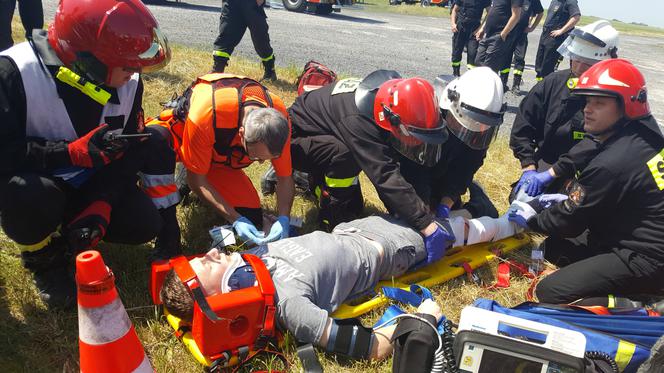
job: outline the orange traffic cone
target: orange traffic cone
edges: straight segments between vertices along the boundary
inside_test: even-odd
[[[98,251],[90,250],[79,254],[76,259],[76,280],[78,291],[79,349],[80,357],[80,371],[86,373],[98,372],[102,373],[147,372],[154,372],[150,362],[145,353],[141,343],[118,295],[114,282],[114,275],[106,265]]]

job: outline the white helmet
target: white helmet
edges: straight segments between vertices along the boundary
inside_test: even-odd
[[[571,60],[575,60],[592,65],[602,60],[617,57],[617,52],[619,37],[618,31],[606,20],[599,20],[585,26],[579,28],[575,28],[557,50],[561,55]]]
[[[440,108],[449,111],[457,121],[448,121],[447,125],[450,132],[470,147],[474,149],[486,149],[494,139],[503,120],[505,105],[503,101],[503,84],[498,75],[488,67],[478,67],[467,71],[463,75],[447,84],[444,90],[439,91]]]

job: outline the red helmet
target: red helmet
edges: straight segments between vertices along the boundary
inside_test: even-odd
[[[617,98],[622,104],[624,108],[624,116],[628,119],[633,120],[642,118],[650,115],[650,109],[647,100],[647,91],[644,78],[640,71],[630,62],[624,59],[609,59],[597,63],[591,67],[579,77],[578,83],[572,94],[576,95],[589,96],[607,96]]]
[[[86,76],[97,83],[108,81],[112,69],[118,67],[136,68],[146,72],[157,70],[166,65],[170,59],[170,51],[167,40],[158,28],[157,22],[151,13],[140,0],[60,0],[54,21],[50,26],[48,34],[49,42],[65,65]]]
[[[376,94],[373,111],[374,119],[378,126],[391,132],[393,145],[403,155],[420,164],[431,165],[438,161],[441,151],[441,144],[447,140],[448,136],[447,130],[440,118],[437,99],[432,85],[424,79],[416,77],[405,79],[392,79],[387,81],[380,86]]]

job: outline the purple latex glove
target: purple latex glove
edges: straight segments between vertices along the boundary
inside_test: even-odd
[[[543,194],[538,197],[538,201],[541,208],[543,209],[547,209],[554,205],[555,204],[559,203],[568,199],[568,196],[564,194]]]
[[[528,179],[538,173],[534,170],[528,170],[523,172],[516,186],[515,192],[517,192],[523,187],[525,191],[527,187],[529,183]]]
[[[536,173],[530,176],[527,181],[526,192],[529,196],[536,196],[541,194],[547,186],[553,181],[554,177],[547,170],[543,172]]]
[[[424,238],[425,247],[427,252],[426,264],[430,264],[439,260],[443,257],[447,249],[454,243],[456,239],[448,222],[448,219],[443,219],[442,222],[436,221],[437,228],[432,234]]]
[[[440,203],[437,208],[436,211],[436,218],[446,219],[449,218],[450,210],[450,206],[449,208],[446,204]]]

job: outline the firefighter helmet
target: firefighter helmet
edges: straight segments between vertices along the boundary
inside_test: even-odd
[[[437,100],[432,85],[427,81],[421,78],[416,77],[405,79],[392,79],[385,82],[378,88],[373,105],[373,118],[377,125],[391,133],[390,141],[392,146],[404,156],[422,165],[430,166],[436,163],[440,157],[442,144],[447,140],[448,136],[444,123],[440,119]]]
[[[458,138],[473,149],[486,149],[496,136],[499,128],[503,121],[505,106],[503,99],[504,92],[502,82],[496,73],[487,67],[478,67],[468,71],[458,78],[450,82],[440,94],[440,108],[449,111],[456,120],[447,122],[448,129]]]
[[[619,39],[619,33],[607,20],[599,20],[585,26],[579,28],[575,28],[557,50],[562,56],[585,63],[589,65],[593,65],[599,61],[611,58],[616,58]]]
[[[650,110],[647,98],[647,91],[644,77],[638,69],[630,62],[624,59],[609,59],[598,63],[589,68],[586,72],[582,74],[576,87],[573,91],[573,95],[588,96],[607,96],[617,98],[624,108],[624,117],[631,120],[640,119],[650,115]]]
[[[170,59],[170,51],[166,37],[159,29],[157,22],[151,13],[140,0],[61,0],[53,22],[50,26],[48,34],[49,43],[66,66],[98,84],[109,81],[112,69],[118,67],[137,69],[146,72],[157,70],[166,65]]]

